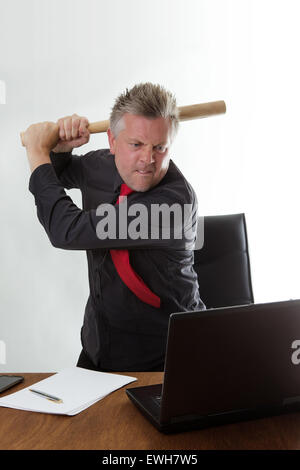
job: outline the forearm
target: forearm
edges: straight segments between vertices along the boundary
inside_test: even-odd
[[[23,143],[26,148],[27,156],[30,168],[32,173],[39,166],[47,163],[51,163],[50,156],[49,157],[50,150],[56,146],[58,139],[58,128],[57,124],[50,122],[45,121],[41,123],[33,124],[27,129],[23,135]]]
[[[41,123],[33,124],[27,129],[23,135],[23,143],[26,149],[31,172],[43,164],[54,163],[54,170],[64,186],[69,189],[73,187],[80,187],[82,176],[80,173],[81,165],[76,161],[74,165],[69,165],[72,159],[71,152],[72,148],[81,146],[89,141],[89,133],[87,129],[88,121],[84,118],[80,118],[76,115],[62,120],[63,122],[59,125],[55,123],[46,121]],[[71,171],[66,175],[65,169],[72,167]],[[77,170],[73,176],[72,173],[74,167]],[[58,152],[57,158],[54,152]],[[63,173],[63,178],[60,177]]]
[[[27,156],[31,172],[31,173],[39,166],[46,163],[51,163],[50,157],[48,152],[42,149],[32,148],[34,149],[27,148]]]

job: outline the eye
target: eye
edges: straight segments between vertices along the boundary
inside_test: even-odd
[[[158,151],[160,153],[164,153],[166,151],[167,147],[163,145],[159,145],[155,147],[156,151]]]
[[[131,146],[135,148],[138,148],[140,145],[140,143],[130,143]]]

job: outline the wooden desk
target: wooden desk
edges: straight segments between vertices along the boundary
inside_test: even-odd
[[[284,415],[200,430],[170,435],[161,434],[145,419],[139,411],[129,400],[125,392],[125,388],[158,383],[162,382],[163,373],[153,372],[127,374],[138,378],[138,380],[116,391],[77,415],[73,416],[63,416],[37,413],[0,407],[0,450],[54,449],[59,450],[86,449],[93,450],[151,450],[155,449],[190,450],[213,450],[286,449],[300,449],[300,413]],[[11,393],[45,378],[52,374],[33,373],[22,374],[25,378],[24,382],[5,393]]]

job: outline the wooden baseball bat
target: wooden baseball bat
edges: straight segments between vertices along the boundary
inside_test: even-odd
[[[217,101],[184,106],[178,107],[179,113],[179,117],[180,121],[184,121],[207,117],[215,115],[222,114],[226,112],[226,106],[225,102],[221,100],[222,101]],[[88,129],[90,133],[99,133],[106,132],[109,127],[109,120],[105,120],[94,122],[89,124]],[[21,132],[21,142],[24,147],[23,138],[23,132]]]

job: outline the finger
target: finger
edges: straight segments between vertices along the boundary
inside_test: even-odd
[[[77,114],[73,114],[72,117],[72,126],[71,133],[72,139],[75,139],[79,137],[79,132],[80,118]]]
[[[75,147],[73,148],[81,146],[87,143],[89,139],[87,138],[89,137],[85,137],[83,136],[81,137],[76,139],[72,139],[70,146],[71,145]]]
[[[62,118],[58,119],[57,123],[59,127],[59,137],[61,140],[65,140],[66,137],[64,127],[64,119],[67,119],[65,118]]]
[[[70,116],[66,116],[66,117],[58,119],[57,123],[59,127],[59,136],[61,140],[66,140],[66,128],[68,127],[66,123],[72,117]]]
[[[64,120],[64,126],[65,140],[70,141],[72,137],[72,117],[70,117],[65,119]]]
[[[88,136],[89,134],[88,128],[89,124],[89,122],[87,118],[84,117],[80,119],[79,131],[79,135],[82,136]]]

